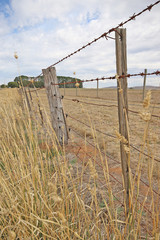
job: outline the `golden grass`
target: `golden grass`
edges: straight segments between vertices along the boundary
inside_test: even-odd
[[[137,177],[130,175],[132,185],[131,200],[133,206],[129,220],[125,218],[124,209],[120,202],[124,203],[123,194],[123,188],[116,185],[111,181],[109,171],[109,163],[107,158],[103,156],[98,142],[100,137],[94,129],[95,122],[102,121],[97,124],[105,131],[106,118],[109,130],[111,125],[117,129],[117,119],[114,121],[114,113],[109,119],[109,112],[103,112],[101,115],[100,110],[105,111],[109,111],[102,108],[97,110],[93,108],[87,109],[85,105],[80,105],[77,111],[77,103],[72,103],[64,102],[65,110],[82,120],[87,122],[91,127],[88,134],[93,140],[95,146],[92,150],[92,154],[87,152],[88,146],[85,140],[83,144],[86,150],[81,161],[78,161],[78,155],[68,154],[67,147],[61,147],[56,145],[56,138],[50,124],[46,97],[44,92],[40,93],[40,99],[34,98],[33,111],[31,115],[26,106],[26,101],[17,92],[17,90],[7,89],[0,92],[0,98],[1,102],[0,111],[0,194],[0,239],[57,239],[61,240],[84,239],[102,240],[109,239],[159,239],[159,205],[158,200],[153,191],[153,174],[154,160],[149,158],[145,166],[148,166],[148,177],[149,187],[142,198],[140,195],[140,180],[143,158],[140,154],[135,169],[137,172]],[[143,132],[141,145],[143,150],[147,144],[150,149],[148,134],[149,128],[149,122],[142,121]],[[41,124],[40,118],[37,106],[37,101],[40,101],[41,107],[45,121],[44,125]],[[77,130],[86,131],[79,125],[69,120],[68,124]],[[109,150],[112,143],[108,143],[108,139],[103,138],[104,151]],[[149,199],[148,209],[151,211],[151,215],[145,211],[146,204]],[[75,136],[72,136],[72,143],[77,143]],[[113,143],[118,152],[118,141]],[[157,138],[154,138],[155,150],[157,146]],[[93,121],[91,116],[98,117]],[[115,156],[120,155],[115,152]],[[97,165],[97,160],[101,167]],[[110,133],[114,134],[114,130]]]

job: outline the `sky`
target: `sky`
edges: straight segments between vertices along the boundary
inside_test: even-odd
[[[0,84],[7,83],[14,80],[17,75],[37,76],[41,73],[42,69],[46,68],[72,52],[98,37],[105,32],[126,20],[135,13],[138,13],[149,5],[155,3],[155,0],[73,0],[0,0]],[[150,72],[160,69],[160,3],[150,11],[146,12],[124,26],[127,30],[127,66],[129,74],[143,72],[145,68]],[[84,80],[94,78],[106,76],[112,76],[116,74],[115,40],[102,38],[97,42],[56,66],[57,76],[69,76],[74,77],[73,72],[76,72],[76,77]],[[139,86],[143,84],[143,77],[137,77],[128,79],[128,86]],[[151,85],[160,86],[160,74],[159,76],[147,77],[147,85]],[[100,87],[116,86],[116,81],[114,80],[100,81]],[[90,82],[83,85],[88,88],[96,87],[96,82]],[[18,59],[14,59],[14,52],[18,53]],[[116,34],[112,33],[109,35],[114,38]]]

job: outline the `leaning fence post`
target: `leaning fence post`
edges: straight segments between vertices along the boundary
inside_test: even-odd
[[[144,76],[143,91],[143,99],[141,100],[144,100],[145,94],[146,80],[147,69],[145,69],[144,72],[145,75]]]
[[[128,107],[127,86],[127,79],[126,77],[120,78],[117,77],[119,76],[128,74],[127,73],[127,63],[126,42],[126,29],[121,28],[123,29],[117,29],[115,33],[116,41],[116,58],[117,80],[117,89],[118,107],[119,127],[119,131],[122,138],[121,137],[120,143],[121,161],[123,177],[124,180],[125,194],[126,216],[127,218],[131,208],[130,205],[130,190],[129,169],[129,160],[130,156],[129,149],[129,139],[128,118]]]
[[[56,74],[56,70],[55,67],[50,67],[46,69],[44,69],[42,70],[44,77],[44,83],[47,93],[49,103],[51,114],[51,116],[52,126],[54,130],[58,140],[61,145],[64,143],[65,144],[69,143],[68,142],[68,133],[67,129],[66,122],[62,105],[60,92],[59,89],[58,82]]]
[[[28,90],[30,98],[30,99],[33,105],[33,101],[30,89],[28,86]]]
[[[31,107],[28,96],[27,92],[25,87],[24,86],[24,91],[25,95],[28,108],[31,113]]]

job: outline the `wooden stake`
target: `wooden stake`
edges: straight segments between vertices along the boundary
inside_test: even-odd
[[[77,85],[76,88],[76,97],[78,95],[77,92]]]
[[[30,89],[28,86],[28,90],[31,102],[33,105],[33,101]]]
[[[65,80],[64,82],[64,97],[65,95]]]
[[[27,92],[25,87],[24,86],[24,91],[25,95],[28,108],[28,109],[31,113],[31,107],[28,96]]]
[[[99,85],[99,81],[97,79],[97,97],[98,99],[98,95]]]
[[[127,85],[127,78],[120,78],[122,79],[117,78],[117,87],[118,107],[119,127],[119,131],[121,135],[125,138],[126,142],[126,144],[124,140],[121,140],[120,144],[121,160],[122,170],[124,182],[125,192],[126,217],[129,217],[128,216],[130,209],[130,191],[129,170],[129,160],[130,156],[128,151],[126,150],[129,150],[129,139],[128,118],[128,106]],[[115,32],[116,42],[116,61],[117,75],[126,75],[127,73],[127,63],[126,42],[126,29],[117,29],[116,34]]]
[[[66,120],[64,114],[62,105],[60,92],[59,90],[59,86],[54,84],[57,84],[58,82],[56,74],[56,69],[53,67],[49,67],[51,68],[44,69],[42,70],[44,77],[44,83],[47,93],[49,103],[51,114],[51,116],[52,126],[54,130],[58,140],[61,145],[64,143],[65,144],[69,143],[68,142],[68,133],[66,124]]]
[[[144,75],[144,79],[143,88],[143,99],[141,100],[144,100],[145,94],[146,80],[146,75]],[[147,74],[147,69],[144,69],[144,73]]]

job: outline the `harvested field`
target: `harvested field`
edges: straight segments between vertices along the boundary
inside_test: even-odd
[[[117,92],[116,89],[103,89],[99,91],[99,98],[96,98],[96,89],[78,89],[78,96],[75,96],[76,92],[75,89],[66,89],[66,94],[63,101],[64,109],[65,113],[68,115],[67,119],[67,123],[68,127],[76,131],[83,136],[88,136],[86,137],[93,140],[93,128],[98,130],[94,132],[96,136],[96,140],[101,148],[103,148],[105,144],[106,151],[114,157],[118,159],[120,158],[119,149],[119,142],[116,136],[116,132],[119,128],[118,121],[117,96]],[[129,113],[129,121],[130,143],[139,149],[142,146],[145,126],[145,122],[142,118],[140,114],[144,111],[142,99],[142,91],[138,90],[132,90],[128,89]],[[149,124],[148,135],[148,141],[144,149],[145,153],[158,159],[160,155],[160,138],[159,140],[160,132],[160,103],[159,97],[160,91],[156,90],[151,92],[151,104],[149,110],[149,112],[153,115]],[[49,113],[48,101],[45,90],[40,90],[39,95],[44,109]],[[137,152],[131,148],[131,165],[133,162],[133,166],[138,160],[139,152]],[[148,157],[144,155],[143,162],[147,164]],[[155,163],[154,174],[156,175],[157,168],[157,164],[156,160]],[[61,94],[64,95],[63,89],[61,89]],[[71,132],[70,136],[72,139],[73,132]]]

